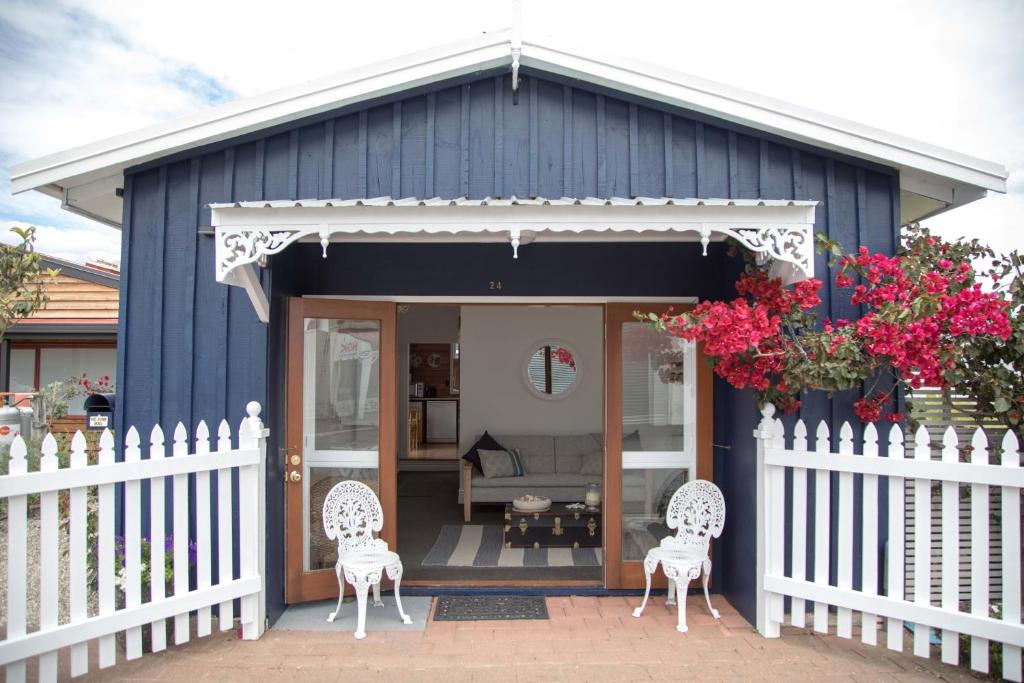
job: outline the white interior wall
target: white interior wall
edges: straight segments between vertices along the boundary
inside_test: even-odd
[[[474,306],[462,306],[461,321],[461,398],[460,453],[465,451],[485,429],[493,434],[569,434],[600,433],[602,428],[603,356],[603,308],[598,306]],[[581,371],[577,386],[563,399],[546,399],[536,396],[525,385],[523,365],[538,343],[546,339],[561,339],[575,351]]]
[[[460,307],[451,305],[411,304],[405,312],[398,315],[397,338],[398,365],[397,369],[398,383],[398,451],[400,458],[408,454],[408,386],[410,381],[409,358],[409,343],[456,343],[459,339],[459,325]]]

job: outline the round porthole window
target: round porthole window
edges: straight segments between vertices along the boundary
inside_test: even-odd
[[[578,383],[581,370],[579,357],[574,349],[561,340],[544,340],[531,347],[524,366],[524,378],[528,387],[534,394],[547,399],[561,398],[570,393]]]

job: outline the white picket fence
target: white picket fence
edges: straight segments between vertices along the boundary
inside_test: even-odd
[[[785,430],[769,404],[754,436],[758,440],[757,485],[758,506],[757,543],[757,628],[764,637],[778,637],[785,621],[784,598],[791,598],[789,621],[793,626],[806,627],[807,608],[812,606],[814,631],[828,633],[831,607],[836,609],[836,632],[839,637],[852,638],[855,611],[860,613],[861,640],[875,646],[882,618],[888,648],[902,652],[906,628],[913,631],[913,654],[929,658],[932,628],[940,633],[942,662],[959,665],[960,635],[970,636],[970,668],[988,673],[990,641],[1002,644],[1002,677],[1021,682],[1024,629],[1021,622],[1021,496],[1024,480],[1016,436],[1008,431],[1002,440],[999,464],[990,464],[989,445],[981,429],[973,435],[969,462],[960,462],[958,440],[952,427],[944,434],[940,460],[933,460],[929,435],[923,427],[916,432],[912,458],[905,457],[904,434],[897,424],[889,431],[887,457],[879,457],[878,432],[872,424],[865,427],[860,455],[854,453],[853,431],[847,422],[840,428],[839,453],[831,453],[830,432],[824,421],[817,428],[813,451],[808,448],[807,429],[801,420],[793,430],[791,447],[787,449]],[[941,597],[931,601],[932,484],[941,486]],[[1002,600],[998,615],[990,615],[989,572],[989,530],[1001,524]],[[970,611],[962,611],[959,592],[961,533],[972,546]],[[904,595],[906,513],[913,515],[915,594]],[[882,490],[887,491],[888,551],[884,570],[879,571],[879,513]],[[970,494],[970,528],[960,529],[961,486]],[[908,513],[905,507],[905,485],[912,479],[916,502]],[[859,591],[853,587],[854,559],[859,554],[862,578]],[[859,512],[855,510],[855,476],[863,480]],[[990,489],[999,489],[999,510],[990,509]],[[863,532],[855,549],[854,521],[858,513]],[[813,509],[813,539],[808,538],[808,509]],[[813,560],[813,576],[805,576],[809,551]],[[838,585],[830,585],[830,568],[835,570]],[[810,480],[814,482],[813,507],[808,493]],[[786,574],[787,534],[791,569]],[[830,519],[836,520],[837,534],[833,538]],[[786,526],[788,491],[790,526]],[[786,470],[792,470],[791,482],[787,485]],[[832,492],[834,474],[839,488]]]
[[[166,620],[173,620],[175,644],[190,639],[190,613],[196,613],[196,630],[199,637],[212,633],[212,606],[217,605],[220,630],[233,628],[233,600],[240,599],[243,638],[256,639],[263,633],[265,604],[263,595],[264,469],[266,432],[259,417],[260,404],[251,402],[238,430],[237,446],[233,446],[228,422],[220,422],[215,449],[211,449],[209,428],[201,421],[195,432],[194,449],[190,451],[187,430],[180,422],[175,430],[169,458],[160,426],[152,428],[147,460],[142,458],[139,434],[133,426],[125,435],[123,462],[115,462],[113,434],[105,430],[99,440],[98,463],[88,465],[86,439],[80,431],[72,438],[68,468],[58,468],[57,442],[48,434],[42,445],[39,471],[27,472],[26,446],[20,437],[11,445],[9,472],[0,476],[0,497],[7,500],[7,632],[0,644],[0,665],[6,665],[8,681],[24,681],[29,658],[38,656],[39,681],[58,680],[58,650],[70,647],[70,676],[89,672],[88,640],[98,639],[98,664],[101,669],[116,664],[116,634],[123,632],[126,659],[141,657],[143,625],[151,625],[151,651],[166,649]],[[39,597],[38,630],[27,631],[26,577],[33,563],[38,563]],[[142,493],[144,485],[149,492],[151,582],[142,586]],[[115,522],[116,490],[123,496],[124,552],[123,575],[115,576]],[[29,499],[38,495],[39,553],[28,556]],[[173,585],[167,595],[163,573],[167,527],[172,530]],[[195,590],[189,590],[189,514],[195,519]],[[60,585],[58,572],[61,535],[67,535],[68,585]],[[95,567],[96,613],[89,615],[90,564]],[[58,623],[58,599],[63,594],[69,598],[68,623]],[[233,515],[237,509],[239,562],[235,579]],[[94,501],[95,543],[88,529],[89,501]],[[61,528],[60,499],[68,500],[66,530]],[[211,509],[211,493],[216,490],[216,510]],[[164,514],[169,503],[172,510],[170,525]],[[212,571],[214,554],[218,561],[217,575]],[[117,606],[118,591],[123,591],[122,607]],[[214,528],[219,533],[216,547],[212,541]],[[211,487],[211,471],[216,473],[215,489]],[[237,488],[233,484],[233,471],[237,471]],[[142,600],[146,587],[151,599]],[[169,484],[171,499],[164,497]]]

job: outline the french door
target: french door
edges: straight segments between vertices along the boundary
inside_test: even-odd
[[[338,545],[324,534],[322,509],[325,496],[337,482],[350,479],[364,482],[376,492],[383,506],[385,525],[380,535],[394,547],[396,540],[397,457],[396,452],[396,307],[395,303],[293,298],[289,300],[286,402],[287,425],[285,463],[286,602],[293,603],[337,596],[338,586],[334,570]]]
[[[710,367],[702,360],[699,346],[662,334],[635,318],[634,312],[662,314],[670,304],[607,304],[606,315],[606,445],[607,463],[605,481],[606,585],[610,588],[638,588],[644,586],[643,560],[648,550],[672,532],[665,526],[665,511],[670,497],[680,485],[695,478],[712,479],[712,381]],[[659,573],[654,579],[664,585],[664,576]],[[687,308],[676,304],[677,311]]]

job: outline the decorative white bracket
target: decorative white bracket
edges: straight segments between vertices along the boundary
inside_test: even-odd
[[[788,284],[814,276],[813,231],[815,203],[780,200],[598,199],[512,199],[401,200],[380,199],[279,201],[212,205],[217,281],[245,288],[261,321],[269,322],[269,303],[253,266],[266,264],[268,259],[298,240],[319,243],[323,259],[333,236],[341,241],[388,242],[505,242],[511,244],[515,260],[522,245],[534,242],[660,242],[699,240],[704,256],[713,239],[732,238],[751,251],[773,260],[772,273]]]

